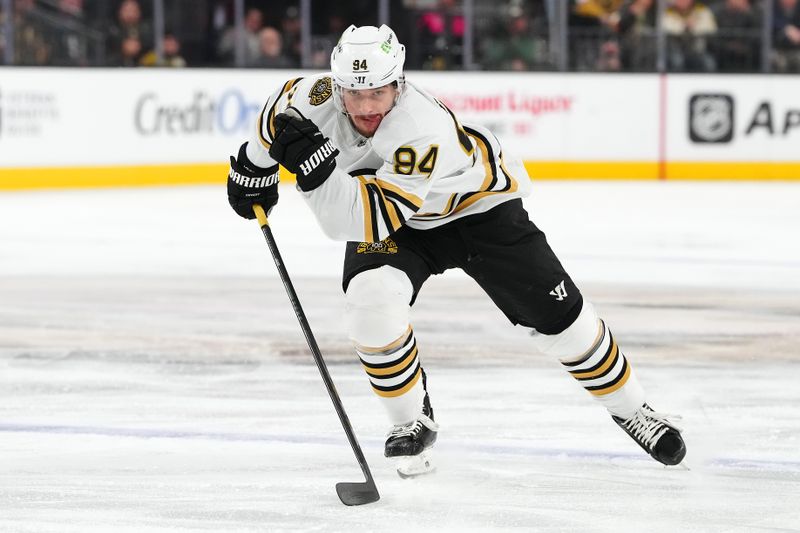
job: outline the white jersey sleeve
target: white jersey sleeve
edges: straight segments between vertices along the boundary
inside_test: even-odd
[[[251,162],[260,167],[265,168],[277,164],[269,155],[269,149],[275,134],[274,118],[279,113],[283,111],[291,104],[303,78],[296,78],[287,81],[281,88],[273,93],[267,100],[256,122],[256,128],[248,143],[247,155]]]

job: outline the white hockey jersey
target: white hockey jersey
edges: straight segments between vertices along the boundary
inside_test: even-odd
[[[421,230],[435,227],[468,215],[484,212],[505,201],[526,196],[532,188],[527,173],[519,160],[505,157],[495,136],[480,126],[462,125],[446,106],[429,94],[408,82],[396,104],[384,118],[373,137],[367,138],[356,132],[348,117],[335,106],[330,73],[290,80],[267,100],[247,149],[248,158],[258,166],[267,167],[275,164],[268,151],[275,133],[273,117],[291,105],[312,121],[340,152],[334,172],[322,185],[310,192],[301,192],[327,235],[335,240],[369,242],[381,241],[404,225]]]

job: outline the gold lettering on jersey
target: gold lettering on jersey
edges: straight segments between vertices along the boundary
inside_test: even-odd
[[[332,82],[330,77],[323,77],[315,83],[309,92],[309,100],[310,104],[316,106],[320,105],[329,99],[332,94]]]
[[[357,248],[356,253],[363,254],[377,253],[388,254],[394,254],[398,253],[398,248],[395,242],[391,238],[387,238],[382,241],[370,243],[371,242],[361,242]]]

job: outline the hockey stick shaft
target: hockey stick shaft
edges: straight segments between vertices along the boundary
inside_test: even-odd
[[[261,206],[256,203],[253,208],[293,308],[323,381],[355,456],[366,479],[366,483],[343,483],[337,484],[337,492],[342,502],[348,505],[358,505],[379,500],[379,495],[370,470],[326,365],[294,288],[272,233],[266,214]]]

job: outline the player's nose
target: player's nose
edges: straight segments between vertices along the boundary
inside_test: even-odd
[[[376,113],[376,107],[372,101],[368,99],[364,99],[363,101],[359,102],[358,110],[359,114],[365,115],[372,114]]]

